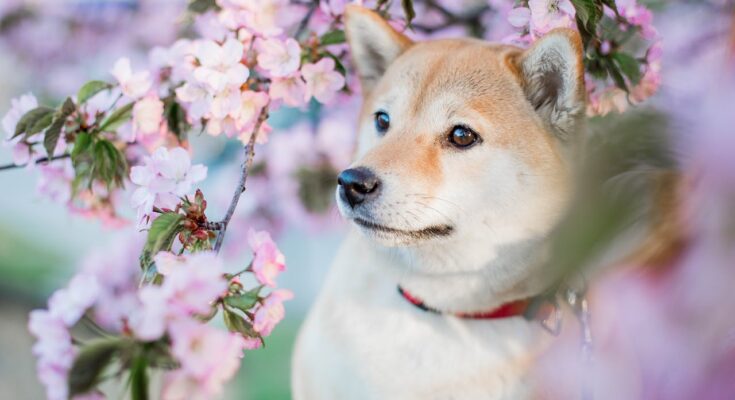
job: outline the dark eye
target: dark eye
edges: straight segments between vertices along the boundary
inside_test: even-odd
[[[379,133],[383,134],[389,129],[390,125],[390,118],[388,114],[382,111],[375,112],[375,125],[376,129]]]
[[[454,146],[460,148],[467,148],[473,145],[478,142],[480,138],[477,133],[466,127],[462,126],[454,126],[450,132],[448,138],[449,142]]]

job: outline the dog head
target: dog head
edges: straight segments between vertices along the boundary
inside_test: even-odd
[[[582,45],[577,33],[567,29],[554,30],[528,50],[471,39],[461,39],[414,42],[395,30],[376,14],[359,6],[350,6],[346,14],[346,32],[362,85],[364,102],[360,118],[358,154],[352,166],[340,174],[337,199],[341,213],[356,224],[364,234],[384,246],[395,247],[409,256],[435,260],[439,262],[420,262],[424,272],[454,272],[481,269],[500,252],[547,235],[563,212],[570,196],[574,160],[581,143],[580,127],[585,109]]]

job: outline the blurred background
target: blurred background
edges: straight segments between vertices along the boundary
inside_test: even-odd
[[[289,140],[289,146],[270,146],[283,152],[271,155],[268,149],[259,149],[255,163],[268,159],[269,169],[253,176],[227,239],[226,254],[234,264],[246,258],[245,226],[255,226],[277,232],[276,240],[287,258],[288,271],[281,276],[280,286],[294,291],[295,299],[287,304],[287,317],[271,336],[265,349],[248,352],[239,377],[228,388],[228,398],[249,399],[289,399],[289,358],[295,334],[317,292],[345,229],[331,201],[336,173],[349,163],[352,146],[353,123],[358,104],[353,100],[341,105],[332,118],[316,118],[330,112],[314,106],[305,110],[281,110],[272,116],[273,141]],[[206,18],[193,19],[186,12],[187,0],[2,0],[0,7],[0,115],[10,108],[10,100],[32,90],[42,103],[55,104],[90,79],[109,79],[109,71],[115,60],[124,55],[142,66],[155,46],[170,46],[176,39],[206,28]],[[17,169],[0,172],[0,356],[0,392],[3,398],[41,399],[44,392],[37,382],[31,351],[32,339],[26,328],[28,311],[44,304],[50,292],[63,284],[92,249],[114,258],[122,254],[105,250],[118,248],[131,239],[95,220],[68,212],[66,205],[46,200],[37,190],[36,170]],[[732,28],[731,4],[724,0],[707,1],[649,1],[664,44],[663,83],[654,99],[623,116],[615,113],[593,119],[590,130],[594,136],[623,129],[629,138],[649,130],[664,131],[665,126],[682,127],[682,108],[693,106],[686,97],[702,89],[692,77],[715,72],[724,41]],[[224,212],[237,178],[240,143],[193,133],[190,138],[197,162],[209,166],[209,177],[201,188],[211,200],[209,206],[214,219]],[[0,146],[0,165],[12,162],[9,148]],[[450,35],[467,35],[467,31],[445,32]]]

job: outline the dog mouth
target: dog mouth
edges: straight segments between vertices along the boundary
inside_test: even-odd
[[[452,234],[454,228],[449,225],[440,225],[430,226],[417,230],[407,230],[389,227],[357,217],[353,219],[355,223],[364,228],[380,233],[406,237],[406,238],[419,239],[425,239],[448,236]]]

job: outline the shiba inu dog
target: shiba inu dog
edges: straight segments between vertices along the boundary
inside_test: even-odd
[[[346,33],[363,87],[364,103],[360,117],[358,150],[354,164],[340,174],[337,199],[341,213],[354,224],[301,331],[293,361],[293,391],[296,400],[363,399],[521,399],[534,397],[528,369],[548,336],[538,324],[513,313],[502,318],[468,318],[505,307],[541,293],[550,284],[548,276],[539,272],[548,251],[548,238],[570,201],[573,171],[583,144],[585,97],[582,42],[575,30],[555,29],[526,50],[467,38],[414,42],[388,25],[379,15],[358,6],[349,6],[346,15]]]

